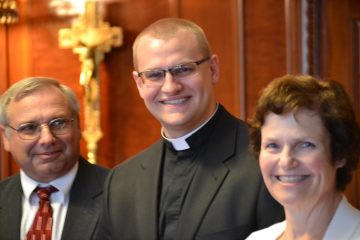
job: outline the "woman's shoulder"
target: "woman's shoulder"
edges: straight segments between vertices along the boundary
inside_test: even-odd
[[[276,240],[282,233],[285,229],[286,225],[286,221],[283,221],[272,225],[268,227],[254,232],[247,237],[246,240],[261,240],[265,239],[270,240]]]
[[[360,211],[351,205],[347,200],[344,195],[340,203],[330,224],[325,234],[324,239],[325,240],[342,239],[346,240],[351,239],[360,239]]]

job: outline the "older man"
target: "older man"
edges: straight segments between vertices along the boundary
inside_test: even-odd
[[[93,239],[97,228],[102,196],[102,189],[108,170],[89,163],[80,156],[80,143],[81,133],[79,125],[79,104],[74,92],[54,79],[35,77],[25,79],[14,84],[3,94],[0,100],[0,124],[4,149],[11,153],[13,159],[20,166],[20,173],[0,182],[0,239],[4,240],[23,239],[51,239],[56,240],[85,239]]]

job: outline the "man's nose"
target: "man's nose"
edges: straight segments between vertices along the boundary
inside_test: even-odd
[[[39,142],[42,143],[50,143],[54,141],[55,140],[55,136],[52,132],[48,125],[44,124],[40,126],[39,133]]]
[[[165,72],[164,81],[162,87],[162,91],[167,92],[174,92],[178,91],[182,89],[182,85],[180,81],[173,76],[169,71],[167,71]]]

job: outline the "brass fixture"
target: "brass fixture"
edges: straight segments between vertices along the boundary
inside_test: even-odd
[[[87,148],[88,152],[87,157],[90,163],[96,163],[97,155],[97,147],[98,141],[102,138],[103,134],[100,125],[100,118],[101,114],[100,103],[100,94],[99,65],[104,57],[104,53],[109,52],[112,47],[116,47],[122,45],[122,29],[119,27],[110,27],[108,23],[102,21],[99,12],[99,4],[95,1],[85,1],[85,13],[74,21],[70,29],[59,29],[59,42],[61,48],[72,48],[74,53],[79,54],[79,58],[81,62],[80,84],[84,87],[84,130],[82,134],[87,144]]]
[[[19,16],[18,18],[18,13],[16,1],[14,0],[0,0],[0,24],[12,24],[18,22]]]

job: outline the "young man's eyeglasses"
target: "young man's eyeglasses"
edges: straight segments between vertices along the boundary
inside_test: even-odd
[[[198,61],[190,62],[176,65],[170,68],[166,69],[147,70],[140,72],[138,72],[138,76],[141,77],[143,83],[149,85],[162,85],[164,81],[166,74],[166,72],[169,72],[174,79],[179,80],[194,76],[198,73],[198,66],[203,63],[209,60],[211,58],[208,56]]]
[[[71,128],[71,124],[74,120],[74,118],[69,119],[63,118],[56,118],[44,123],[31,123],[33,122],[21,124],[19,127],[15,128],[9,125],[6,125],[12,130],[16,131],[20,138],[24,140],[33,140],[39,137],[41,132],[41,126],[46,125],[52,133],[52,134],[56,135],[60,135],[68,133]]]

